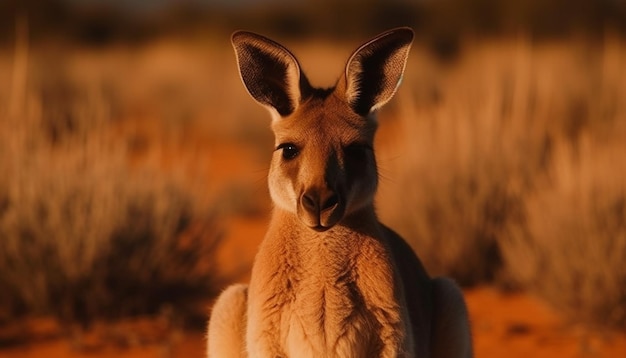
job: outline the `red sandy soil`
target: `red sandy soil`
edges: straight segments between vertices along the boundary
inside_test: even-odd
[[[593,334],[564,324],[556,315],[540,302],[524,294],[502,294],[490,288],[480,288],[466,292],[466,298],[469,306],[473,328],[475,351],[475,357],[541,358],[546,357],[599,357],[614,358],[626,356],[626,335]],[[29,323],[32,334],[29,341],[6,348],[0,348],[0,358],[38,358],[42,357],[93,358],[116,357],[124,358],[173,357],[204,357],[204,335],[200,332],[180,332],[172,334],[160,341],[155,338],[143,341],[120,343],[113,342],[88,344],[81,350],[72,347],[71,343],[62,337],[53,323],[47,320],[37,320]]]

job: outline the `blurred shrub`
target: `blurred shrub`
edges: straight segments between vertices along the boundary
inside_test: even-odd
[[[582,55],[573,67],[563,66],[577,75],[570,78],[558,95],[553,96],[553,106],[561,108],[562,116],[550,117],[556,130],[552,133],[552,149],[544,173],[536,178],[534,188],[524,198],[523,220],[511,226],[502,241],[502,249],[510,277],[539,295],[568,315],[571,320],[604,327],[626,329],[626,250],[626,162],[623,157],[626,152],[626,110],[623,99],[626,81],[624,67],[626,55],[626,46],[622,40],[610,36],[604,39],[602,50],[597,57]],[[577,66],[586,66],[578,71],[573,70]]]
[[[556,152],[549,173],[549,179],[535,190],[525,201],[525,220],[518,226],[514,226],[502,244],[505,261],[514,279],[545,299],[558,309],[564,311],[572,321],[590,323],[597,326],[626,329],[626,225],[626,162],[622,159],[626,150],[626,141],[622,139],[609,143],[599,143],[585,136],[576,146],[561,145]]]
[[[493,47],[479,45],[469,50],[467,57],[452,74],[440,73],[438,80],[427,80],[426,73],[420,74],[419,64],[414,63],[417,72],[407,73],[404,92],[399,93],[398,105],[394,115],[400,117],[405,144],[399,151],[398,158],[389,164],[393,165],[394,177],[391,185],[381,188],[379,199],[382,216],[410,240],[431,272],[453,276],[462,286],[502,280],[506,275],[501,253],[500,239],[510,225],[521,219],[522,194],[531,187],[534,176],[540,169],[549,148],[545,128],[537,128],[538,119],[533,120],[526,117],[531,105],[538,111],[547,110],[547,102],[530,94],[536,90],[536,85],[528,76],[531,53],[528,44],[518,43],[518,50],[513,46]],[[422,71],[433,71],[428,66]],[[429,92],[438,93],[434,97]]]
[[[212,297],[217,289],[214,255],[221,235],[212,211],[202,207],[182,184],[159,173],[133,168],[126,157],[124,138],[116,138],[110,126],[111,101],[96,82],[82,86],[74,83],[76,91],[65,91],[63,81],[74,82],[66,78],[56,83],[60,89],[53,98],[38,90],[36,77],[21,101],[15,96],[8,100],[16,110],[14,114],[1,113],[0,122],[0,218],[0,302],[9,311],[0,314],[15,316],[26,314],[54,314],[62,323],[87,325],[94,319],[113,319],[137,315],[156,314],[163,310],[173,311],[182,320],[204,319],[205,312],[199,304]]]
[[[624,93],[626,49],[622,41],[608,36],[600,46],[574,42],[536,46],[522,39],[511,43],[473,44],[456,68],[438,74],[438,80],[428,80],[430,68],[408,72],[395,109],[380,120],[399,121],[395,148],[394,161],[381,160],[384,178],[393,175],[389,183],[382,185],[378,199],[382,218],[400,231],[412,244],[432,273],[452,275],[462,284],[494,283],[527,289],[540,295],[575,320],[626,328],[626,270],[623,263],[626,259],[625,213],[626,167],[623,155],[626,151],[626,109],[619,93]],[[433,100],[427,93],[438,92]]]
[[[215,273],[211,260],[218,240],[214,217],[203,216],[194,210],[190,196],[170,183],[158,181],[148,177],[130,177],[120,173],[104,174],[95,172],[87,165],[76,168],[46,168],[45,172],[32,173],[10,189],[0,227],[0,262],[4,295],[18,305],[15,309],[35,313],[52,313],[65,322],[87,323],[94,318],[110,319],[139,314],[154,314],[166,306],[172,306],[180,314],[188,313],[188,305],[214,295]]]

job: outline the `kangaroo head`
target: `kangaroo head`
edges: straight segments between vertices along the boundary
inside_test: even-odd
[[[240,31],[233,34],[232,39],[242,80],[247,90],[255,100],[269,109],[272,115],[272,128],[275,135],[276,150],[273,155],[268,177],[271,197],[277,207],[293,213],[307,226],[318,231],[329,229],[346,217],[372,205],[378,178],[373,146],[374,135],[377,125],[374,112],[391,99],[401,81],[414,32],[409,28],[398,28],[383,33],[358,48],[348,60],[343,74],[332,89],[319,89],[311,86],[294,55],[278,43],[257,34]]]

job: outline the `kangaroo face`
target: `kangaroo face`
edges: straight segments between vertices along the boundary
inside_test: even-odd
[[[393,96],[400,82],[413,36],[412,29],[400,28],[382,34],[357,49],[347,62],[345,72],[332,89],[318,89],[311,86],[294,56],[282,46],[262,36],[247,32],[236,32],[232,38],[242,80],[252,97],[271,111],[276,144],[269,173],[270,194],[276,206],[296,215],[303,224],[317,231],[326,230],[341,222],[345,217],[372,204],[377,185],[377,171],[373,148],[373,140],[376,127],[375,112]]]
[[[275,204],[286,210],[296,214],[303,223],[316,230],[325,230],[335,225],[345,216],[371,204],[377,185],[377,176],[375,159],[372,145],[376,124],[372,118],[364,118],[351,111],[338,97],[331,95],[324,98],[313,98],[302,104],[292,116],[274,122],[272,126],[276,140],[276,150],[273,155],[269,176],[270,193]]]

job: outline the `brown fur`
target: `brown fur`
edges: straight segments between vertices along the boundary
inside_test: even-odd
[[[399,28],[382,34],[357,49],[348,61],[345,72],[333,89],[322,90],[311,87],[294,56],[277,43],[253,33],[237,32],[232,37],[243,81],[253,98],[270,109],[277,148],[273,155],[269,176],[270,193],[275,205],[268,231],[255,259],[250,285],[232,285],[219,298],[212,312],[208,335],[208,356],[216,357],[471,357],[472,353],[467,313],[461,291],[448,279],[431,279],[410,247],[400,236],[380,223],[375,214],[373,200],[377,185],[376,161],[372,147],[376,128],[375,111],[391,99],[401,79],[413,36],[409,28]]]

